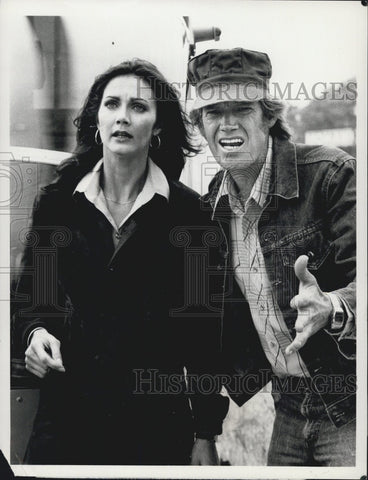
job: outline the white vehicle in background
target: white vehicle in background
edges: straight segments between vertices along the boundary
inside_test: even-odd
[[[50,182],[60,161],[69,156],[74,147],[75,129],[73,122],[96,76],[111,66],[129,58],[138,57],[151,61],[178,89],[185,108],[186,101],[186,67],[188,59],[195,53],[195,46],[198,41],[218,40],[221,33],[217,27],[193,29],[189,17],[155,18],[148,22],[146,17],[133,20],[129,14],[125,19],[122,12],[117,16],[110,15],[13,16],[11,26],[9,84],[9,124],[8,137],[4,143],[10,147],[0,154],[1,177],[8,177],[10,186],[9,199],[1,204],[10,209],[11,257],[10,261],[12,310],[21,306],[22,298],[17,298],[14,293],[15,281],[20,268],[24,236],[26,232],[34,198],[41,186]],[[11,427],[11,464],[21,463],[28,440],[38,401],[38,380],[24,369],[23,358],[12,358]],[[189,168],[184,174],[186,183],[196,188],[191,181],[192,175]]]

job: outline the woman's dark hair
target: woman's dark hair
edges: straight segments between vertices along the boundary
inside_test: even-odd
[[[111,68],[96,78],[89,92],[82,108],[74,122],[77,129],[77,143],[74,153],[74,157],[63,162],[58,169],[60,174],[66,165],[77,162],[81,170],[81,174],[88,173],[102,156],[102,145],[96,145],[95,136],[97,128],[97,117],[104,91],[106,86],[113,78],[123,75],[134,75],[148,84],[152,91],[157,107],[157,115],[156,124],[161,128],[160,137],[161,143],[160,148],[150,147],[149,154],[152,159],[163,171],[168,178],[178,179],[183,168],[186,155],[198,153],[198,149],[191,143],[189,131],[191,125],[181,107],[177,90],[172,86],[152,63],[144,60],[135,58],[124,62]],[[146,87],[142,83],[142,88]]]

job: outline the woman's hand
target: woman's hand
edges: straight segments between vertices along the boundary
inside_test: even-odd
[[[60,372],[65,372],[65,369],[63,365],[60,349],[60,341],[52,335],[51,336],[46,329],[42,328],[35,331],[32,335],[30,343],[25,353],[25,359],[26,369],[33,374],[43,379],[51,368]]]
[[[193,446],[191,458],[191,465],[218,465],[220,464],[215,441],[211,440],[201,439],[197,439]]]

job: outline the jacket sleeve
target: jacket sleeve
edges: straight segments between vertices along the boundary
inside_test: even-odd
[[[326,180],[326,194],[327,212],[329,223],[329,230],[335,253],[335,263],[340,276],[346,279],[346,286],[338,289],[332,292],[342,301],[342,304],[347,311],[348,319],[344,328],[338,338],[339,351],[347,358],[354,358],[356,335],[356,218],[356,193],[355,160],[351,158],[346,160],[333,171]]]
[[[31,225],[21,237],[24,248],[19,275],[13,300],[12,331],[12,338],[14,351],[23,354],[26,348],[29,335],[35,328],[41,327],[45,328],[52,334],[60,339],[67,310],[59,276],[59,260],[60,250],[70,242],[70,234],[67,228],[56,224],[55,213],[52,207],[52,202],[43,190],[35,200],[32,215]]]
[[[222,427],[223,421],[228,412],[229,406],[229,398],[221,394],[222,384],[222,376],[220,370],[220,363],[216,355],[212,355],[203,349],[203,354],[200,359],[198,357],[187,366],[187,383],[194,422],[194,430],[197,438],[210,439],[222,433]]]
[[[185,207],[187,217],[180,224],[175,226],[171,233],[171,241],[179,262],[170,276],[175,290],[173,297],[177,306],[176,311],[181,312],[176,324],[181,325],[184,364],[186,369],[187,391],[191,404],[194,423],[194,428],[197,438],[211,438],[222,433],[222,424],[228,410],[229,399],[221,394],[222,386],[221,370],[223,367],[220,361],[221,349],[222,307],[222,277],[217,269],[220,237],[218,226],[211,223],[208,211],[199,210],[197,200],[191,209],[188,201]]]

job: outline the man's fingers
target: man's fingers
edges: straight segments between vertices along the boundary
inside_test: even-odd
[[[318,285],[317,282],[316,278],[311,274],[307,268],[308,260],[309,260],[307,255],[300,255],[295,262],[294,267],[295,274],[299,280],[300,284],[299,288],[301,287],[305,287],[311,285]]]
[[[297,310],[298,306],[298,295],[297,295],[293,297],[290,302],[290,307],[293,309]]]
[[[291,308],[295,309],[300,311],[309,307],[311,303],[309,297],[304,294],[298,294],[291,299],[290,304]]]
[[[309,331],[305,330],[301,332],[297,332],[296,336],[293,341],[285,350],[285,355],[289,355],[299,350],[304,346],[308,339],[310,335]]]
[[[294,327],[296,332],[301,332],[306,329],[307,329],[310,321],[310,316],[309,318],[308,312],[299,312]]]

